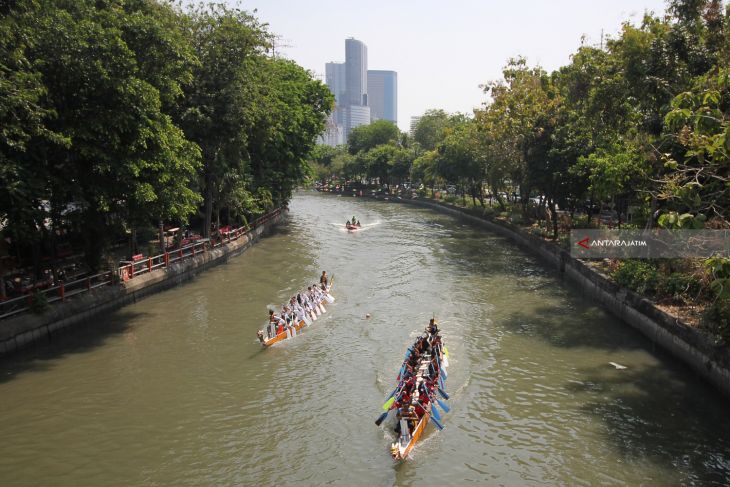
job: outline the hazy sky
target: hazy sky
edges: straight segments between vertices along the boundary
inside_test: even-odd
[[[426,109],[435,108],[469,113],[487,99],[478,85],[501,78],[501,69],[510,57],[524,55],[531,65],[539,64],[549,72],[567,63],[585,35],[587,44],[599,44],[602,30],[605,35],[615,35],[624,21],[638,23],[646,10],[661,14],[665,9],[665,0],[525,0],[521,1],[477,0],[357,0],[255,0],[245,1],[227,0],[230,5],[238,5],[249,11],[257,8],[257,18],[270,24],[270,29],[290,47],[281,47],[280,52],[324,78],[325,62],[344,62],[344,42],[346,37],[355,37],[368,45],[368,68],[398,71],[398,126],[408,131],[411,116],[422,114]]]

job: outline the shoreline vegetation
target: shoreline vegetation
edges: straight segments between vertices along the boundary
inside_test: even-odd
[[[0,188],[0,301],[33,294],[40,290],[118,267],[120,260],[133,262],[205,239],[218,239],[226,228],[241,227],[290,201],[292,190],[308,176],[308,159],[335,100],[326,86],[311,73],[290,60],[277,56],[274,47],[275,35],[254,14],[218,3],[188,5],[162,0],[13,0],[0,3]]]
[[[681,317],[671,308],[660,305],[645,296],[617,283],[600,265],[596,266],[594,262],[572,257],[569,251],[550,239],[539,236],[524,227],[513,223],[504,218],[489,216],[473,207],[465,207],[455,203],[433,198],[413,196],[401,196],[380,191],[363,192],[362,197],[425,207],[468,219],[471,223],[480,225],[513,241],[527,252],[532,253],[578,287],[586,298],[594,301],[622,321],[636,329],[654,344],[659,346],[684,363],[730,398],[730,347],[703,328],[697,326]]]
[[[405,198],[429,196],[459,205],[486,216],[511,222],[535,235],[567,248],[570,229],[730,229],[730,8],[718,0],[668,0],[666,15],[658,16],[648,11],[636,26],[626,21],[617,34],[598,45],[581,44],[566,65],[550,73],[520,57],[508,60],[501,79],[481,85],[490,100],[471,114],[451,114],[437,108],[426,112],[407,135],[393,124],[382,120],[352,130],[347,145],[335,147],[318,146],[310,157],[318,187],[358,194],[374,189],[398,194]],[[615,282],[683,315],[688,322],[710,334],[719,346],[730,347],[730,259],[726,253],[695,259],[616,259],[593,264]]]

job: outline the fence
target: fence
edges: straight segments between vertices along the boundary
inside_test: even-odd
[[[282,209],[277,209],[257,219],[249,225],[245,225],[226,232],[213,239],[201,239],[194,243],[175,250],[148,257],[135,261],[126,262],[117,269],[103,272],[69,282],[63,282],[57,285],[41,290],[36,291],[46,303],[51,304],[64,301],[73,296],[84,293],[103,286],[112,285],[120,281],[126,281],[159,268],[165,268],[171,264],[194,257],[210,248],[214,248],[235,241],[247,233],[266,223],[280,215]],[[0,302],[0,320],[17,315],[32,309],[36,297],[36,293],[28,291],[26,295],[6,300]],[[41,306],[39,301],[36,305]]]

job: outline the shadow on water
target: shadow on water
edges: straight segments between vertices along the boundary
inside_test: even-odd
[[[675,472],[679,485],[730,485],[730,428],[722,411],[713,405],[722,403],[724,398],[701,382],[694,383],[684,380],[678,380],[676,371],[662,363],[622,370],[600,367],[581,371],[586,380],[581,384],[573,382],[567,384],[566,389],[573,394],[586,399],[581,407],[584,412],[600,420],[605,426],[605,440],[628,462],[649,462],[667,471]]]
[[[515,334],[538,338],[544,340],[552,346],[562,348],[586,347],[611,352],[652,348],[651,342],[637,331],[619,322],[597,307],[575,303],[566,310],[565,302],[558,301],[553,305],[541,305],[528,310],[512,311],[508,316],[499,318],[500,325]]]
[[[0,383],[7,382],[26,372],[46,371],[51,369],[55,363],[68,356],[87,353],[106,344],[110,339],[120,336],[129,331],[131,322],[149,317],[148,313],[128,310],[123,310],[115,313],[109,320],[89,322],[77,326],[72,329],[63,331],[53,336],[50,341],[34,344],[27,348],[20,350],[8,357],[4,358],[0,361]]]
[[[111,339],[119,336],[129,331],[131,323],[147,321],[152,315],[143,311],[134,311],[128,307],[124,307],[110,315],[100,315],[87,322],[77,325],[54,334],[49,340],[36,343],[17,351],[6,357],[0,358],[0,383],[9,382],[25,372],[50,370],[55,362],[66,356],[87,353],[106,344]],[[262,239],[277,238],[288,239],[294,231],[289,225],[283,224],[269,229],[262,235]],[[196,276],[191,279],[180,283],[176,288],[183,289],[189,286],[196,286],[200,276]],[[263,350],[258,350],[251,358],[256,356]],[[171,291],[166,289],[163,293]]]

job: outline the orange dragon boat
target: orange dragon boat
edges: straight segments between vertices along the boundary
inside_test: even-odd
[[[385,412],[375,421],[379,426],[391,410],[395,410],[397,423],[395,428],[398,438],[391,446],[391,456],[396,460],[406,459],[422,436],[430,420],[440,431],[443,427],[437,404],[447,413],[451,408],[438,398],[437,393],[444,399],[449,399],[448,395],[444,390],[448,360],[448,352],[442,342],[434,321],[431,322],[425,334],[417,339],[413,346],[409,348],[399,374],[396,388],[383,406]]]
[[[272,310],[270,313],[270,322],[265,328],[258,331],[257,336],[261,344],[265,347],[269,347],[284,340],[295,337],[305,326],[310,326],[313,321],[317,320],[317,317],[326,312],[324,302],[333,303],[335,299],[330,292],[332,285],[321,291],[321,299],[316,301],[307,299],[306,305],[298,302],[294,303],[295,297],[289,302],[294,306],[298,306],[298,313],[291,309],[290,320],[274,315]],[[304,294],[299,292],[297,296]],[[273,328],[273,332],[269,327]]]

